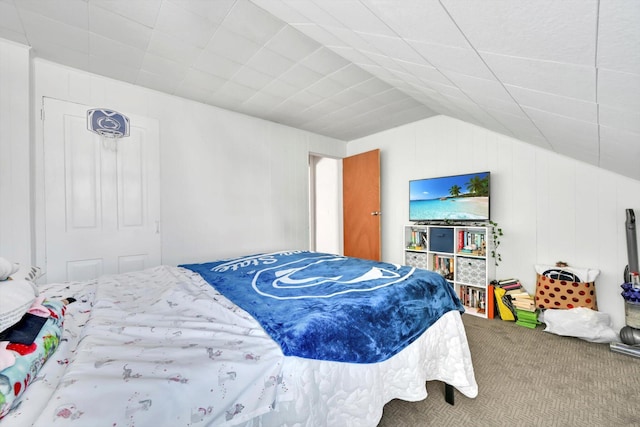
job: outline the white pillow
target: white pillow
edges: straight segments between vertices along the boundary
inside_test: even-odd
[[[3,331],[17,323],[29,309],[33,303],[37,295],[35,286],[32,282],[25,280],[5,280],[0,283],[0,331]]]
[[[7,259],[0,257],[0,281],[3,281],[13,274],[18,270],[18,265],[7,260]]]

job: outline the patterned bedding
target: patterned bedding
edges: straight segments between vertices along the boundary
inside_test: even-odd
[[[67,307],[62,338],[57,350],[43,367],[21,398],[21,403],[0,421],[0,427],[117,425],[122,426],[170,425],[175,426],[242,425],[249,426],[338,425],[375,426],[381,417],[384,404],[392,399],[419,400],[426,397],[425,380],[440,380],[451,384],[468,397],[476,397],[477,389],[467,342],[459,311],[449,311],[404,350],[383,362],[372,364],[355,364],[314,360],[284,355],[279,347],[250,315],[220,294],[199,275],[184,268],[162,266],[140,272],[104,277],[90,282],[47,285],[41,292],[54,299],[74,295],[76,302]]]

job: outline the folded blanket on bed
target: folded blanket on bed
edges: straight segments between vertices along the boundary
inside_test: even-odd
[[[252,315],[281,347],[285,355],[314,359],[356,363],[371,363],[383,361],[394,355],[412,342],[445,313],[452,310],[465,311],[451,286],[440,274],[411,267],[315,252],[294,251],[255,255],[201,264],[193,264],[180,266],[196,272],[228,299]]]

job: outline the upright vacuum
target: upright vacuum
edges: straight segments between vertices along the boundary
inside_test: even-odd
[[[638,265],[638,252],[636,232],[635,217],[633,209],[626,209],[626,223],[625,221],[628,260],[628,264],[625,268],[623,276],[624,280],[622,287],[623,290],[622,295],[625,301],[625,321],[626,325],[620,331],[620,338],[623,343],[610,343],[611,350],[636,357],[640,357],[640,273]]]

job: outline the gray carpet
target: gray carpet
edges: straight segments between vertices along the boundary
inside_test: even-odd
[[[640,426],[640,358],[611,352],[608,344],[591,343],[577,338],[558,336],[544,331],[544,325],[531,329],[497,319],[484,319],[464,314],[464,321],[479,389],[478,397],[470,399],[455,390],[455,407],[444,402],[444,385],[439,382],[427,382],[428,398],[419,402],[390,401],[386,406],[379,427],[420,426],[562,426],[590,427],[595,426]]]

